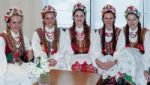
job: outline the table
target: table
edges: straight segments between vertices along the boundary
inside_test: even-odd
[[[49,85],[102,85],[101,82],[102,84],[102,79],[100,75],[99,74],[91,73],[79,72],[75,71],[71,71],[59,70],[54,69],[50,71],[49,74]],[[37,82],[33,85],[39,85]]]

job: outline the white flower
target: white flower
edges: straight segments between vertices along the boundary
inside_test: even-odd
[[[45,73],[49,72],[49,59],[44,57],[38,57],[38,58],[35,63],[31,63],[31,62],[26,65],[28,65],[28,69],[30,73],[31,72],[36,78],[39,78],[41,74],[45,74]]]

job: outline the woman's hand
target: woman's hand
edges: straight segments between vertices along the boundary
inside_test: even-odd
[[[95,61],[98,67],[103,70],[106,70],[107,67],[105,62],[101,62],[100,60],[96,59]]]
[[[116,60],[114,61],[102,62],[97,59],[95,61],[99,68],[100,68],[107,71],[108,70],[116,64],[119,62]]]
[[[28,50],[28,52],[27,56],[29,61],[31,61],[33,58],[33,51],[32,50]]]
[[[146,71],[144,71],[144,76],[148,83],[149,81],[150,83],[150,76],[148,72]]]
[[[50,62],[49,66],[50,65],[51,66],[55,66],[57,63],[58,62],[54,59],[50,59],[49,63]]]

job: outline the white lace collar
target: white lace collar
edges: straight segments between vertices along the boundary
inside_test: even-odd
[[[76,27],[75,30],[76,32],[81,33],[82,33],[84,29],[82,28],[84,27],[78,28],[80,27]]]
[[[106,27],[105,32],[108,33],[113,33],[113,30],[108,30]]]
[[[138,30],[138,28],[135,28],[133,31],[130,27],[129,29],[129,33],[130,32],[136,33]]]
[[[45,31],[47,32],[51,32],[49,33],[54,32],[55,27],[50,28],[46,27],[45,26]]]
[[[12,32],[14,31],[10,30],[12,37],[16,40],[18,37],[19,39],[19,31],[18,33]]]

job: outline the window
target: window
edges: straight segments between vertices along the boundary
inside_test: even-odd
[[[115,7],[117,12],[116,20],[115,25],[122,28],[126,24],[126,20],[124,16],[124,12],[127,7],[127,6],[132,5],[136,6],[139,11],[140,11],[141,15],[140,19],[142,26],[145,26],[149,28],[150,30],[150,22],[148,22],[150,18],[150,1],[148,0],[43,0],[44,3],[42,4],[45,5],[50,4],[51,5],[56,9],[57,13],[57,19],[58,27],[62,27],[67,28],[71,26],[72,24],[72,11],[74,4],[78,3],[76,2],[80,2],[82,3],[86,6],[87,10],[87,14],[86,19],[88,24],[94,29],[100,29],[98,28],[102,27],[103,23],[101,19],[101,13],[103,6],[104,6],[109,3],[110,4],[111,4]],[[64,8],[63,9],[63,10],[60,9]]]
[[[73,21],[71,20],[73,20],[72,15],[73,6],[80,0],[43,0],[44,4],[43,2],[43,5],[48,5],[48,4],[52,6],[56,9],[57,13],[57,21],[58,27],[67,28],[72,26]],[[87,10],[87,14],[86,19],[87,17],[87,23],[90,24],[90,10],[89,12],[90,8],[90,0],[84,0],[80,1],[82,3],[86,6]],[[63,7],[63,11],[62,9]]]

